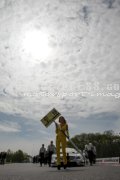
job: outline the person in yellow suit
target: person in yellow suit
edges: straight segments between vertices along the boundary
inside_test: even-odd
[[[59,119],[59,124],[55,123],[56,125],[56,145],[57,161],[57,167],[59,171],[60,169],[61,162],[60,159],[60,148],[62,148],[63,160],[63,164],[65,170],[67,166],[67,162],[66,147],[67,143],[66,138],[66,134],[68,138],[69,137],[68,126],[64,117],[62,116],[60,116]]]

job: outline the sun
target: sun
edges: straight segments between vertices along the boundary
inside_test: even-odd
[[[25,36],[24,37],[23,44],[23,48],[25,53],[33,58],[41,60],[45,60],[50,55],[51,51],[51,49],[49,45],[49,38],[48,34],[41,31],[35,30],[30,31],[26,32]]]

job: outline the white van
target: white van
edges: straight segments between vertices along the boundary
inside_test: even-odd
[[[78,153],[74,148],[66,148],[67,157],[68,161],[68,166],[71,166],[69,167],[74,166],[84,166],[85,165],[85,161],[83,156],[82,153]],[[56,161],[57,163],[57,156],[58,155],[54,154],[53,153],[51,163],[51,167],[56,167],[57,165]],[[62,152],[61,154],[61,167],[63,163],[62,160]]]

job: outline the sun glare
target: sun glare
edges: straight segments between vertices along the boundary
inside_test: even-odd
[[[48,35],[40,31],[35,30],[33,31],[27,32],[25,35],[25,37],[23,41],[23,46],[25,53],[26,53],[31,56],[33,57],[31,58],[36,58],[41,60],[45,60],[50,54],[51,50],[49,44]]]

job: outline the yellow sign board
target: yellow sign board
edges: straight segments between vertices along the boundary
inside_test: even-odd
[[[45,126],[46,127],[50,126],[52,122],[58,118],[61,114],[54,108],[48,113],[48,114],[41,119],[41,121]]]

